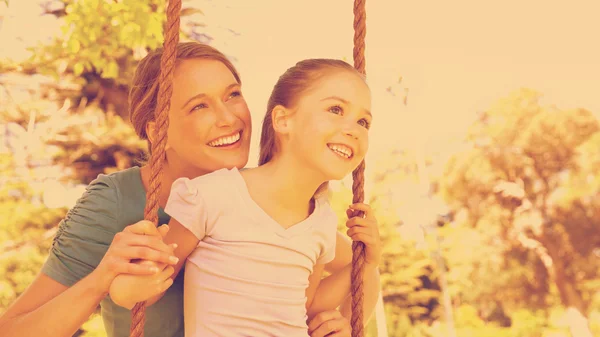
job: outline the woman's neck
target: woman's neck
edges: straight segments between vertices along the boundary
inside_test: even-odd
[[[192,179],[199,176],[210,173],[196,168],[192,168],[175,161],[164,160],[162,170],[160,177],[161,186],[159,200],[159,206],[164,208],[170,194],[171,187],[174,181],[180,178],[185,177]],[[149,161],[147,164],[141,167],[141,176],[143,184],[148,196],[150,192],[150,188],[151,166]]]

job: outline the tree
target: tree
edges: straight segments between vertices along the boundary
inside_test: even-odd
[[[468,225],[492,233],[490,237],[496,237],[492,244],[504,258],[503,263],[518,263],[526,265],[528,269],[519,269],[518,275],[505,276],[504,285],[514,285],[518,279],[539,292],[547,293],[552,290],[543,281],[548,279],[558,292],[562,305],[578,319],[571,324],[572,335],[591,336],[590,330],[577,327],[578,323],[585,322],[593,292],[599,290],[584,287],[585,282],[597,277],[599,264],[592,254],[593,248],[600,244],[600,209],[597,150],[599,146],[600,123],[589,111],[582,109],[564,110],[540,105],[541,95],[535,91],[522,89],[501,100],[484,113],[472,127],[468,139],[471,148],[451,158],[441,182],[443,195],[456,212],[465,212]],[[521,295],[512,297],[528,300],[529,296]],[[532,302],[543,300],[533,295]],[[521,291],[532,289],[525,287]]]
[[[166,21],[166,2],[162,0],[137,1],[133,0],[113,1],[97,0],[75,1],[71,0],[51,1],[44,0],[39,2],[46,10],[47,15],[57,16],[60,21],[63,35],[54,37],[52,43],[40,45],[31,48],[32,58],[17,66],[26,73],[36,73],[53,76],[57,79],[65,77],[83,85],[80,97],[88,101],[96,99],[104,110],[112,109],[125,120],[128,114],[127,103],[128,87],[137,62],[150,51],[162,46],[164,25]],[[199,40],[206,43],[211,38],[201,30],[204,26],[200,21],[201,11],[193,6],[181,9],[181,40]]]
[[[0,312],[4,311],[30,284],[46,259],[59,222],[65,216],[67,211],[82,194],[86,185],[100,173],[107,173],[132,166],[136,157],[140,157],[146,144],[138,138],[132,128],[118,116],[100,109],[95,102],[73,106],[70,99],[56,98],[56,102],[48,98],[55,97],[63,81],[47,87],[48,78],[15,74],[4,74],[1,79],[6,81],[0,93],[0,168],[0,232],[0,274],[4,276],[0,282]],[[79,333],[94,331],[98,337],[102,335],[103,327],[96,316],[81,328]],[[17,84],[15,89],[9,83]]]
[[[420,249],[411,238],[403,237],[399,230],[404,224],[398,211],[399,197],[406,196],[398,191],[403,186],[413,184],[417,172],[413,157],[402,150],[392,150],[383,160],[369,164],[375,170],[371,178],[367,173],[365,202],[370,204],[377,218],[383,246],[382,262],[380,266],[382,294],[386,313],[387,327],[390,336],[409,336],[419,330],[420,326],[432,323],[441,315],[439,302],[440,290],[437,268],[431,258],[429,249]],[[342,185],[335,184],[332,197],[334,209],[340,218],[339,231],[345,232],[345,210],[352,199],[351,182],[344,181]]]

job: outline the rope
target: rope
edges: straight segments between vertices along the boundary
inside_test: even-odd
[[[363,285],[364,260],[365,258],[364,243],[355,240],[352,245],[353,252],[351,277],[352,309],[351,321],[352,333],[352,337],[364,337],[363,309],[364,298]],[[354,0],[354,48],[353,52],[354,66],[361,74],[366,75],[365,64],[365,49],[366,19],[365,0]],[[365,163],[364,159],[352,173],[353,179],[353,203],[362,203],[364,200],[364,177]],[[362,212],[356,212],[351,216],[362,216]]]
[[[155,136],[152,145],[150,189],[147,199],[144,218],[157,224],[158,220],[158,205],[161,186],[160,177],[165,156],[164,151],[167,139],[168,119],[168,114],[172,92],[172,83],[173,71],[176,58],[176,47],[179,41],[181,0],[170,0],[167,11],[167,23],[165,32],[164,51],[161,60],[161,72],[159,93],[157,105]],[[352,315],[351,319],[352,337],[364,337],[363,308],[364,297],[363,292],[364,246],[363,242],[353,242],[352,247],[353,251],[351,281],[352,301]],[[364,52],[365,48],[366,22],[365,0],[355,0],[354,5],[354,67],[362,74],[366,76]],[[145,320],[145,302],[140,302],[135,305],[132,311],[132,322],[130,330],[130,337],[143,337]],[[364,176],[365,164],[364,159],[353,172],[353,203],[362,203],[364,199]],[[352,216],[360,216],[362,212],[357,212]]]
[[[165,147],[167,139],[168,121],[168,112],[170,108],[170,101],[172,94],[172,84],[173,72],[176,59],[176,48],[179,41],[180,22],[181,0],[170,0],[167,9],[167,21],[160,68],[159,89],[155,114],[156,126],[154,130],[155,140],[151,145],[152,147],[150,163],[151,167],[150,188],[144,212],[144,218],[158,225],[158,217],[159,199],[161,188],[161,176],[165,155]],[[130,329],[130,337],[144,337],[145,313],[146,307],[144,301],[136,304],[132,310],[132,321]]]

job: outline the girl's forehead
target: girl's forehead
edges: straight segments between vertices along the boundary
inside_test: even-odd
[[[324,100],[333,97],[341,99],[347,103],[363,106],[365,109],[369,110],[371,104],[370,89],[363,79],[355,74],[348,71],[338,71],[323,76],[316,80],[312,89],[307,94],[313,99]]]

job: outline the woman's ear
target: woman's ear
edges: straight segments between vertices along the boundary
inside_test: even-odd
[[[277,133],[284,134],[288,134],[291,124],[291,119],[289,118],[291,114],[290,110],[280,105],[278,105],[273,108],[271,116],[272,120],[272,124],[274,129]]]
[[[152,145],[154,142],[155,136],[154,131],[155,133],[156,123],[155,121],[151,121],[147,123],[146,128],[146,133],[149,141]],[[169,141],[167,137],[167,142],[165,145],[165,151],[170,149]]]
[[[154,136],[155,128],[156,124],[155,121],[151,121],[146,124],[146,134],[148,139],[152,144],[154,141]]]

